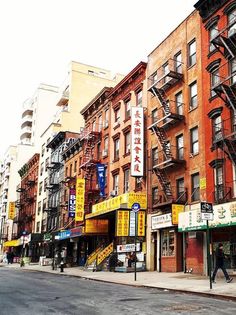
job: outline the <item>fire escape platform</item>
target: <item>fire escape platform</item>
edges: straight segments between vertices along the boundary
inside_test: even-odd
[[[173,166],[177,166],[185,164],[186,162],[187,161],[183,160],[172,158],[173,159],[169,159],[157,164],[158,165],[153,166],[153,169],[167,169]]]

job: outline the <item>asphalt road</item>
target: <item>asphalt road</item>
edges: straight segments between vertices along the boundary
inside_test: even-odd
[[[231,301],[225,301],[193,295],[175,293],[171,292],[154,289],[137,288],[129,286],[110,284],[73,277],[63,276],[24,270],[15,270],[2,267],[0,270],[0,315],[42,315],[46,314],[67,315],[141,315],[165,314],[167,315],[178,314],[202,314],[206,315],[217,314],[236,314],[236,303]]]

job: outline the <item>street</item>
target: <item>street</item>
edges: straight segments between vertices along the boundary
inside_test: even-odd
[[[236,311],[236,303],[231,301],[227,301],[187,294],[183,294],[154,289],[135,288],[130,286],[110,284],[66,276],[61,276],[34,271],[20,270],[15,270],[2,267],[0,270],[0,315],[8,315],[12,314],[17,315],[51,314],[66,315],[120,315],[133,314],[131,315],[160,314],[228,314],[233,315]]]

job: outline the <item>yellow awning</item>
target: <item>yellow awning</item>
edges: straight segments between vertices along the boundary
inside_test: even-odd
[[[2,246],[7,247],[16,247],[20,245],[20,239],[16,239],[18,240],[13,240],[4,242],[4,245]]]

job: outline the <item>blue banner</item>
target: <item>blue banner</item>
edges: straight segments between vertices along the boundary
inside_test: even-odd
[[[68,216],[74,218],[75,216],[75,211],[76,195],[76,190],[71,188],[70,188],[69,192],[69,196],[68,211],[69,212]]]
[[[105,197],[105,164],[97,164],[97,173],[98,183],[100,190],[100,195],[101,197]]]

